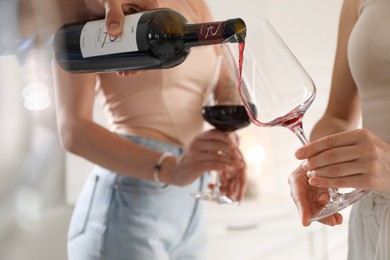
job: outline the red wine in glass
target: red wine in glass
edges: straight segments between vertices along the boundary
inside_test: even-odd
[[[246,111],[245,107],[242,105],[218,105],[214,106],[207,106],[203,107],[202,113],[204,120],[219,130],[229,132],[237,130],[245,127],[250,124],[250,120]]]

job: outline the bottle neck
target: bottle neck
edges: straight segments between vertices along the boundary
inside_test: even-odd
[[[238,19],[231,19],[224,21],[214,22],[195,24],[190,24],[186,25],[187,32],[184,37],[185,46],[189,48],[198,46],[219,44],[223,43],[225,40],[239,32],[241,30],[245,28],[245,24],[242,19],[236,18]]]

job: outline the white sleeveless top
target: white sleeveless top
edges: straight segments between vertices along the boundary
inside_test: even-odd
[[[390,143],[390,0],[362,0],[359,18],[350,36],[348,53],[350,66],[353,77],[358,87],[362,109],[363,127],[370,130],[385,141]],[[390,260],[390,195],[371,192],[356,203],[353,207],[350,218],[349,237],[349,247],[348,260]]]

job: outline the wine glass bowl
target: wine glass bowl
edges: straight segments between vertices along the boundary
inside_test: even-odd
[[[239,90],[244,103],[247,108],[253,122],[259,126],[275,126],[304,114],[314,100],[316,93],[316,88],[313,82],[302,66],[274,30],[269,22],[265,20],[245,38],[244,62],[241,66],[242,74],[242,82]],[[238,40],[227,39],[222,45],[222,49],[233,75],[234,75],[238,81],[240,77],[239,50],[235,44]]]
[[[217,105],[209,106],[207,105],[202,108],[202,113],[204,120],[219,130],[227,132],[231,132],[245,127],[249,125],[250,121],[244,106],[239,104],[233,104],[229,105],[225,104],[226,105]]]
[[[281,126],[290,129],[299,139],[304,146],[308,142],[303,129],[302,119],[305,113],[315,99],[316,89],[314,82],[272,26],[267,19],[251,31],[247,28],[242,32],[232,37],[220,45],[231,72],[238,81],[239,91],[248,115],[254,124],[261,127]],[[351,204],[365,194],[357,190],[351,193],[340,194],[336,189],[329,188],[330,202],[312,217],[312,221],[324,218],[335,213]],[[242,33],[246,35],[244,43],[240,43]]]

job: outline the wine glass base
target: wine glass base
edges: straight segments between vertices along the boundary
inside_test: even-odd
[[[209,193],[205,193],[199,192],[201,193],[196,193],[192,194],[195,198],[208,201],[215,202],[218,204],[224,204],[235,205],[239,205],[240,203],[241,202],[232,199],[223,194],[218,192]]]
[[[362,190],[355,190],[353,191],[348,193],[336,195],[338,196],[334,197],[330,203],[326,205],[309,220],[313,221],[317,221],[332,215],[342,210],[351,205],[361,198],[363,196],[368,193],[368,191]]]

